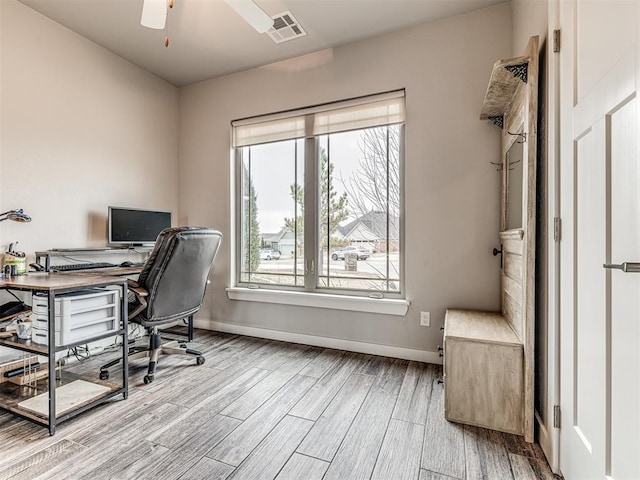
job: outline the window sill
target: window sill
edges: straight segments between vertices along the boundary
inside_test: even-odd
[[[406,300],[382,298],[378,299],[365,297],[290,291],[236,287],[226,288],[228,299],[300,306],[333,309],[402,316],[406,315],[410,302]]]

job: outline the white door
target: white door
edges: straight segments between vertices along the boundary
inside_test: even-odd
[[[640,125],[640,101],[637,97],[640,26],[640,0],[560,0],[561,39],[561,212],[562,224],[560,284],[561,340],[561,415],[560,468],[566,479],[640,479]],[[626,262],[627,269],[605,268],[604,264],[622,266]],[[639,271],[633,273],[635,261]]]

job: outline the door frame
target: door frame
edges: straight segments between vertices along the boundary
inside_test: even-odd
[[[561,189],[563,181],[573,176],[567,171],[566,162],[573,162],[573,150],[569,151],[561,142],[561,130],[573,128],[573,119],[570,105],[574,102],[572,96],[562,91],[560,64],[562,56],[558,53],[550,53],[548,66],[549,78],[549,143],[548,147],[549,175],[547,184],[549,203],[548,225],[553,226],[553,209],[562,221],[573,220],[574,204],[572,186],[568,191]],[[569,298],[562,299],[562,283],[570,278],[561,278],[561,264],[572,266],[565,271],[573,271],[573,253],[562,256],[560,252],[575,241],[569,221],[567,221],[567,230],[561,232],[560,242],[553,242],[553,228],[550,228],[548,273],[549,289],[549,336],[547,343],[549,354],[549,367],[548,372],[549,398],[553,397],[554,401],[551,405],[559,405],[567,401],[561,398],[561,389],[566,386],[567,379],[562,379],[561,373],[563,368],[560,355],[562,330],[561,326],[562,310],[573,301],[573,284]],[[560,30],[562,55],[569,55],[575,63],[574,27],[569,18],[565,18],[561,12],[564,0],[549,0],[549,39],[553,40],[554,29]],[[564,420],[559,416],[559,428],[554,429],[553,441],[549,443],[552,453],[549,454],[540,440],[551,467],[554,473],[561,474],[560,468],[563,456],[561,437],[569,432],[571,419]],[[640,91],[637,83],[640,79],[640,29],[636,35],[635,65],[636,92]],[[616,94],[616,101],[621,101],[625,95]],[[640,7],[637,11],[638,24],[640,24]],[[640,115],[640,101],[636,109]],[[640,142],[640,130],[637,134]]]
[[[547,254],[546,265],[547,299],[546,311],[547,321],[547,334],[546,345],[547,349],[546,410],[544,419],[536,410],[536,419],[538,430],[538,440],[544,452],[553,473],[560,474],[560,428],[556,427],[558,418],[556,413],[560,403],[560,288],[561,188],[560,121],[561,111],[560,82],[560,53],[555,51],[555,30],[561,31],[560,16],[560,0],[548,0],[547,63],[547,175],[545,187],[547,198],[547,214],[545,220],[547,224]]]

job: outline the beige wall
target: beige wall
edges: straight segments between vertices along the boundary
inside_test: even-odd
[[[344,46],[306,58],[255,69],[180,89],[180,218],[187,223],[212,225],[222,231],[226,239],[215,267],[214,281],[200,318],[226,323],[423,350],[434,351],[443,338],[439,329],[447,307],[499,310],[499,260],[491,255],[491,248],[498,246],[499,214],[499,174],[491,164],[499,154],[499,129],[477,119],[494,60],[511,55],[511,4],[505,4]],[[230,281],[230,120],[405,87],[407,99],[406,154],[405,172],[406,294],[411,303],[407,316],[399,317],[227,300],[225,289]],[[419,311],[431,311],[431,328],[419,327]]]
[[[177,213],[178,199],[178,92],[176,88],[28,8],[14,0],[1,0],[0,5],[1,31],[0,62],[1,137],[0,164],[1,178],[0,207],[4,209],[22,207],[34,218],[30,224],[0,223],[0,250],[4,251],[9,242],[19,241],[21,249],[28,252],[55,247],[105,246],[106,242],[106,217],[108,204],[165,209]]]
[[[548,16],[548,0],[512,0],[513,17],[512,18],[513,23],[512,50],[513,57],[521,54],[531,36],[537,35],[541,38],[539,43],[542,49],[547,36]]]
[[[26,252],[52,247],[105,245],[105,208],[110,204],[177,210],[179,189],[180,208],[176,223],[213,225],[225,233],[225,244],[214,270],[214,280],[200,319],[431,351],[441,342],[440,327],[447,307],[499,309],[499,266],[490,252],[497,243],[499,200],[499,175],[488,162],[495,161],[500,142],[497,129],[477,119],[493,61],[511,54],[511,6],[507,3],[469,14],[430,23],[289,62],[256,69],[182,88],[178,99],[177,89],[14,1],[0,1],[1,41],[2,139],[0,169],[2,184],[0,206],[6,209],[21,206],[35,218],[31,224],[2,223],[0,246],[18,240]],[[232,119],[405,87],[407,92],[406,162],[405,168],[406,294],[412,304],[406,317],[399,317],[230,301],[223,289],[230,284],[230,195],[229,124]],[[419,311],[431,311],[432,327],[418,327]]]

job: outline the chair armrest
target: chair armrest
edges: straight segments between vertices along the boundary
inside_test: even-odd
[[[144,297],[148,296],[149,292],[138,284],[138,283],[128,278],[127,282],[129,291],[133,293],[136,298],[138,305],[132,310],[128,312],[128,319],[131,320],[143,311],[147,306],[147,302]]]
[[[127,279],[128,286],[129,290],[133,291],[137,297],[143,297],[148,296],[148,291],[142,287],[140,287],[138,283],[136,281],[129,279]]]

